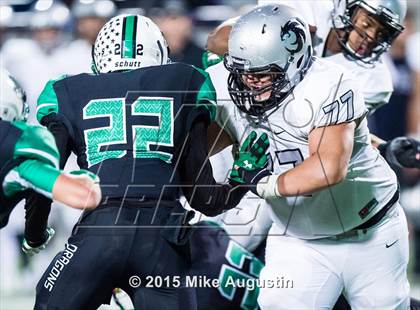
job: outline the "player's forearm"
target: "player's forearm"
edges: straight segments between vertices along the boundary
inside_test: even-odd
[[[193,194],[188,196],[188,201],[192,208],[208,216],[215,216],[233,208],[237,206],[248,190],[246,187],[233,186],[228,184],[217,184],[213,179],[213,184],[209,182],[205,185],[193,185]]]
[[[228,133],[220,127],[217,123],[214,122],[209,125],[207,137],[208,143],[208,148],[210,156],[212,156],[220,152],[227,147],[233,144],[233,142]]]
[[[371,142],[372,146],[373,146],[378,149],[379,145],[386,143],[386,141],[373,134],[371,134]]]
[[[207,40],[206,49],[213,53],[223,57],[228,50],[228,41],[230,32],[234,23],[237,19],[232,19],[225,22],[212,31],[209,35]]]
[[[244,187],[239,188],[226,184],[218,184],[214,179],[211,165],[208,157],[207,134],[207,123],[198,121],[194,125],[191,131],[183,159],[181,162],[180,171],[181,179],[183,183],[182,190],[192,208],[208,216],[213,216],[235,207],[240,201],[247,191]]]
[[[321,155],[314,154],[307,159],[300,165],[280,175],[277,180],[278,191],[283,196],[294,196],[310,194],[341,182],[345,177],[347,173],[347,164],[346,160],[337,160],[334,157],[326,158]]]

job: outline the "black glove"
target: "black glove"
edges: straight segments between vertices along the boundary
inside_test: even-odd
[[[382,156],[386,159],[389,164],[407,168],[415,168],[420,169],[420,142],[416,139],[405,137],[398,137],[391,140],[386,143],[379,145],[378,148]]]
[[[269,142],[267,134],[263,133],[257,140],[257,135],[254,131],[250,133],[241,146],[239,151],[235,158],[231,173],[229,178],[231,183],[236,185],[238,184],[251,185],[250,190],[256,194],[256,184],[264,177],[272,173],[267,169],[269,165],[268,157],[266,153],[269,147]]]

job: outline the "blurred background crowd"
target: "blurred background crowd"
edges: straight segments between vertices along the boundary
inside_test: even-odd
[[[202,67],[202,55],[204,51],[208,33],[226,19],[240,15],[256,5],[256,0],[62,0],[0,0],[0,65],[11,73],[25,89],[31,110],[29,123],[36,123],[36,100],[43,87],[48,80],[64,74],[76,74],[84,72],[91,72],[91,48],[98,32],[104,23],[112,16],[122,13],[142,14],[152,18],[162,30],[168,42],[171,52],[170,58],[174,61],[181,61]],[[389,52],[384,58],[392,73],[395,89],[390,103],[375,113],[369,120],[371,131],[380,137],[387,140],[399,136],[410,135],[420,139],[420,0],[407,0],[409,11],[405,23],[406,29],[397,39]],[[33,258],[27,258],[20,249],[24,217],[23,206],[15,209],[8,226],[0,232],[0,309],[26,309],[31,307],[34,297],[34,287],[55,252],[61,249],[80,213],[69,208],[53,208],[50,224],[55,227],[58,235],[46,251]],[[399,169],[398,173],[402,192],[402,204],[406,209],[410,224],[411,248],[410,279],[413,297],[420,298],[420,174],[419,170]],[[68,165],[75,166],[74,158]]]

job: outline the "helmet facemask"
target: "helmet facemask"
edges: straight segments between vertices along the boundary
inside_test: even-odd
[[[275,65],[270,65],[263,68],[244,69],[244,66],[239,62],[229,62],[229,56],[227,55],[224,61],[225,66],[230,73],[228,79],[228,90],[231,98],[235,105],[242,111],[253,116],[259,116],[279,105],[280,102],[289,94],[292,87],[284,70]],[[261,87],[250,87],[244,80],[245,75],[258,76],[270,76],[271,80],[269,84]],[[264,99],[259,98],[264,94],[270,92],[269,97]]]
[[[228,90],[231,98],[235,105],[242,111],[252,116],[260,116],[272,109],[280,106],[281,102],[292,92],[294,88],[303,78],[312,63],[311,53],[312,49],[308,48],[307,57],[302,57],[297,65],[300,69],[294,77],[290,78],[288,72],[291,67],[296,65],[294,61],[294,56],[291,56],[284,69],[275,64],[271,64],[263,67],[253,68],[249,68],[246,61],[230,56],[227,53],[224,58],[224,64],[226,68],[230,73],[228,79]],[[269,75],[271,78],[271,84],[260,87],[249,87],[244,80],[245,75],[258,76],[265,76]],[[265,99],[260,99],[261,96],[270,91],[269,97]],[[303,58],[307,59],[303,63]]]
[[[346,7],[345,13],[335,18],[332,18],[333,26],[337,36],[337,39],[343,50],[347,55],[354,59],[362,62],[366,64],[373,64],[379,59],[382,54],[388,50],[396,37],[403,31],[404,27],[396,21],[399,19],[389,10],[383,7],[374,8],[364,1],[355,1]],[[361,9],[365,12],[367,16],[382,26],[375,38],[370,37],[368,33],[362,28],[358,22],[357,18],[361,13]],[[350,37],[354,30],[363,40],[359,46],[363,46],[362,50],[366,48],[366,51],[361,52],[351,46]]]

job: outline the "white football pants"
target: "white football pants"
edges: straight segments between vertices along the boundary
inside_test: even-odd
[[[260,275],[261,283],[260,294],[258,300],[261,309],[297,309],[302,310],[317,309],[331,309],[342,291],[353,310],[364,309],[409,309],[409,285],[406,272],[409,257],[408,250],[408,233],[406,217],[399,204],[392,210],[377,224],[366,231],[357,231],[352,235],[316,240],[305,240],[283,236],[274,223],[267,238],[266,259],[266,265],[262,270]]]

